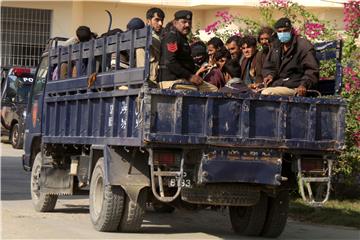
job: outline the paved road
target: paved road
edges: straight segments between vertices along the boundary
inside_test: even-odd
[[[30,174],[22,170],[21,159],[22,150],[13,150],[10,145],[1,143],[1,202],[2,214],[1,235],[2,239],[256,239],[254,238],[241,238],[232,233],[227,212],[201,211],[197,212],[177,211],[172,214],[158,214],[150,211],[146,214],[141,233],[134,234],[114,233],[103,233],[95,231],[92,227],[89,217],[89,210],[87,198],[72,197],[59,199],[54,213],[38,213],[33,210],[30,198],[29,185]],[[359,230],[341,227],[327,226],[300,223],[295,221],[289,220],[285,230],[279,239],[360,239]]]

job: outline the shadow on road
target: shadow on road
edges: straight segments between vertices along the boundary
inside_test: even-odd
[[[24,200],[31,199],[30,190],[30,172],[26,172],[23,170],[21,156],[1,156],[1,200]]]
[[[54,213],[59,213],[72,214],[89,214],[89,205],[80,205],[68,204],[64,204],[64,207],[66,208],[55,208]]]

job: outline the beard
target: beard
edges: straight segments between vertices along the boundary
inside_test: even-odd
[[[263,45],[262,48],[263,53],[267,54],[269,51],[270,47],[267,45]]]

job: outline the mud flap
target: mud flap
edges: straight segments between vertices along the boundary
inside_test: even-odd
[[[151,186],[150,185],[149,171],[147,163],[147,159],[144,154],[141,154],[141,152],[133,151],[128,151],[119,148],[115,149],[108,146],[104,146],[104,157],[105,179],[105,185],[118,185],[122,187],[125,191],[129,197],[132,202],[137,202],[138,197],[141,190],[145,187]]]
[[[58,169],[54,168],[51,166],[42,166],[41,171],[41,175],[45,177],[40,177],[40,185],[41,183],[40,191],[45,194],[64,195],[72,195],[73,193],[73,176],[69,175],[69,171],[62,169]]]

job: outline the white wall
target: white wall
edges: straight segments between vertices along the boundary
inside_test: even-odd
[[[89,2],[81,1],[41,1],[5,1],[1,2],[2,6],[29,8],[48,9],[53,10],[53,18],[51,36],[62,36],[69,37],[74,35],[76,28],[80,25],[86,25],[99,34],[103,33],[107,30],[108,22],[108,17],[104,9],[111,10],[113,17],[113,28],[118,27],[124,30],[128,21],[133,17],[137,16],[145,20],[145,12],[151,7],[156,6],[162,8],[166,14],[165,23],[173,19],[174,12],[181,9],[189,9],[193,11],[193,26],[203,28],[216,20],[215,15],[216,11],[223,10],[227,10],[231,13],[256,19],[260,18],[257,7],[240,7],[239,4],[256,5],[259,1],[232,1],[236,6],[232,7],[226,6],[217,6],[221,4],[229,4],[229,0],[216,1],[212,0],[205,1],[201,0],[185,0],[169,1],[171,0],[153,1],[155,5],[144,4],[130,4],[126,1],[119,0],[117,1],[102,1],[104,2],[94,1]],[[308,8],[322,19],[325,19],[338,24],[338,28],[342,30],[343,11],[341,5],[335,4],[331,7],[324,7]],[[319,0],[307,0],[305,1],[298,1],[309,4],[320,4]],[[182,3],[188,6],[174,6]],[[322,6],[327,6],[325,1]],[[341,7],[333,8],[335,5]],[[187,7],[191,5],[196,7]]]

